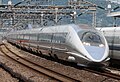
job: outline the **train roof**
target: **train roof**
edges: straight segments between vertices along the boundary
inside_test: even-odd
[[[108,13],[108,15],[106,16],[111,17],[120,17],[120,11],[116,11],[118,12],[114,12]]]
[[[110,31],[120,30],[120,27],[99,27],[95,29],[101,30]]]
[[[96,30],[95,29],[88,25],[84,24],[77,24],[79,25],[73,24],[66,24],[68,25],[63,25],[51,26],[47,27],[49,26],[45,27],[38,28],[28,29],[24,30],[14,31],[14,33],[28,33],[26,32],[31,33],[37,33],[44,30],[44,32],[49,32],[47,31],[52,32],[67,32],[71,29],[73,29],[77,32],[78,31],[87,29],[88,30],[94,30],[92,29]],[[11,33],[13,33],[12,31]]]

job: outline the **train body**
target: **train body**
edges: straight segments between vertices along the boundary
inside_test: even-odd
[[[96,28],[101,31],[102,31],[102,32],[104,35],[108,43],[110,51],[109,54],[110,52],[110,58],[120,60],[120,27],[103,27],[101,28]]]
[[[57,59],[62,59],[62,60],[75,62],[82,65],[88,66],[92,64],[101,64],[102,62],[106,62],[109,58],[108,56],[109,50],[107,42],[104,36],[100,34],[97,30],[93,28],[80,25],[73,24],[70,24],[66,25],[62,25],[46,27],[31,29],[26,30],[12,31],[8,33],[7,33],[6,37],[7,41],[15,44],[25,48],[28,49],[35,51],[40,52],[44,54],[48,54],[53,57]]]

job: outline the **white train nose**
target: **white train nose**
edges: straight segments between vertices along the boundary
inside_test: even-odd
[[[95,62],[95,59],[97,63],[98,62],[104,60],[103,56],[104,58],[105,48],[104,47],[92,46],[85,46],[85,48],[89,54],[92,58],[92,60],[93,58]]]

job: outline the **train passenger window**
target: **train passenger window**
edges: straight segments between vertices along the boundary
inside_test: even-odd
[[[25,34],[24,37],[25,40],[29,40],[29,35],[27,34]]]
[[[65,38],[64,33],[56,33],[55,35],[54,33],[53,42],[58,43],[65,43]]]
[[[51,41],[53,34],[49,33],[40,33],[39,36],[38,40],[41,41],[47,42],[51,42]]]
[[[23,34],[20,34],[20,39],[23,39]]]
[[[30,38],[30,40],[37,40],[37,34],[29,34]]]
[[[18,36],[19,36],[17,33],[17,38],[18,40]]]
[[[41,33],[37,36],[39,36],[38,39],[38,41],[50,42],[57,43],[65,43],[65,39],[63,35],[64,34],[58,33],[54,33],[56,34],[50,33]]]

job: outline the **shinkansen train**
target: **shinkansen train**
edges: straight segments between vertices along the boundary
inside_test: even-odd
[[[108,42],[108,43],[110,50],[110,58],[115,59],[116,59],[120,60],[120,27],[104,27],[102,28],[96,28],[101,31],[102,31],[102,32],[106,38],[106,39]]]
[[[95,29],[91,27],[82,25],[70,24],[66,25],[62,25],[45,27],[32,29],[15,31],[11,31],[11,32],[7,34],[6,38],[8,42],[13,43],[17,45],[25,48],[30,50],[39,52],[43,54],[48,54],[53,57],[57,59],[61,59],[67,61],[71,61],[81,65],[88,66],[92,65],[101,64],[109,60],[108,54],[109,52],[109,48],[106,40],[104,36]]]

